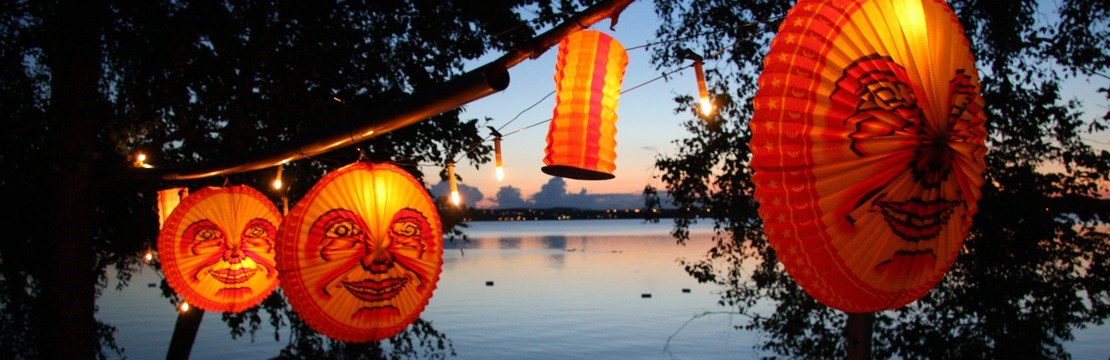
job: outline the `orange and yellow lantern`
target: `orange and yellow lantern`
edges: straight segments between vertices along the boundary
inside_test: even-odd
[[[754,103],[755,113],[751,122],[754,180],[766,236],[787,271],[807,293],[824,304],[848,312],[870,312],[901,307],[923,296],[943,277],[959,253],[977,208],[985,165],[985,117],[977,70],[962,28],[950,7],[941,0],[846,1],[800,0],[784,19],[765,61]]]
[[[422,185],[408,173],[393,165],[358,162],[327,174],[294,206],[280,230],[277,259],[284,293],[294,310],[313,329],[333,339],[350,342],[378,341],[397,334],[418,318],[430,299],[441,272],[443,251],[441,222],[434,203]]]
[[[278,278],[275,266],[273,241],[282,218],[271,201],[258,191],[247,186],[204,188],[184,198],[168,218],[159,235],[157,245],[163,272],[169,285],[190,304],[208,311],[237,313],[257,305],[278,286]]]
[[[550,175],[583,180],[600,180],[614,178],[616,141],[617,103],[628,57],[623,47],[611,37],[598,31],[586,30],[569,35],[560,42],[555,75],[556,91],[556,105],[547,136],[543,172]]]
[[[157,194],[159,221],[159,229],[161,229],[172,212],[188,194],[188,188],[182,187],[178,188],[171,188],[158,191]]]

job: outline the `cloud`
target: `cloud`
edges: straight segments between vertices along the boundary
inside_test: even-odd
[[[459,192],[463,202],[471,205],[476,204],[484,199],[484,195],[478,188],[469,186],[465,184],[459,183],[458,186]],[[434,198],[449,196],[450,186],[448,181],[442,181],[431,187],[429,191]]]

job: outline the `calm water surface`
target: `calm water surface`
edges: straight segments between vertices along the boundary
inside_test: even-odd
[[[762,355],[751,348],[760,335],[732,329],[745,319],[721,313],[693,319],[698,314],[729,311],[717,305],[716,286],[697,284],[675,260],[679,258],[700,258],[710,246],[710,227],[701,224],[692,230],[692,241],[685,246],[676,245],[668,233],[672,223],[645,224],[638,220],[573,220],[569,221],[483,222],[470,223],[470,243],[446,243],[443,270],[436,292],[421,317],[449,339],[458,358],[670,358],[753,358]],[[144,269],[122,291],[114,291],[114,279],[99,300],[99,319],[117,327],[116,340],[130,359],[164,358],[178,313],[151,283],[161,282],[155,271]],[[219,313],[205,313],[192,353],[194,359],[266,359],[276,356],[289,341],[288,326],[278,331],[279,340],[274,339],[274,329],[264,317],[261,331],[234,340]],[[1078,338],[1067,347],[1077,359],[1106,359],[1110,352],[1110,328],[1103,326],[1075,332]]]

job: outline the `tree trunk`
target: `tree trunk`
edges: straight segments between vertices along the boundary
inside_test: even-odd
[[[845,328],[845,335],[847,343],[847,359],[852,360],[866,360],[871,359],[871,344],[873,327],[874,313],[848,313],[848,319]]]
[[[48,359],[95,359],[98,340],[94,316],[96,276],[93,242],[95,181],[93,175],[97,131],[101,122],[99,85],[101,52],[100,35],[105,6],[100,0],[62,0],[44,16],[45,60],[51,71],[50,100],[48,111],[49,131],[45,150],[50,156],[49,168],[51,192],[43,197],[48,204],[42,229],[44,237],[35,242],[41,269],[41,290],[37,296],[38,330],[37,338],[39,358]]]
[[[195,307],[179,314],[167,353],[166,360],[186,360],[190,358],[192,348],[202,319],[205,311],[199,308]]]

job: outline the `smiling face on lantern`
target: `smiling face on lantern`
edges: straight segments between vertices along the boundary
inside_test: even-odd
[[[910,284],[923,283],[933,276],[933,270],[939,263],[946,263],[953,254],[941,243],[947,241],[961,241],[966,228],[949,232],[951,220],[957,217],[966,217],[969,212],[953,171],[958,154],[952,147],[979,134],[970,134],[968,107],[976,95],[970,77],[959,70],[950,81],[950,89],[948,101],[951,105],[947,119],[929,119],[925,113],[928,106],[919,94],[924,93],[911,83],[905,69],[887,57],[869,56],[858,60],[846,69],[831,96],[832,103],[846,111],[843,122],[848,131],[848,148],[857,158],[873,160],[861,163],[863,167],[880,162],[895,164],[894,171],[876,171],[874,176],[885,177],[883,185],[861,191],[862,195],[853,207],[841,215],[844,222],[855,228],[871,227],[876,231],[859,231],[851,241],[873,242],[868,250],[880,253],[870,260],[845,261],[850,269],[865,282],[882,289],[887,284],[901,284],[894,279],[908,279]],[[883,244],[882,239],[894,239]],[[840,253],[843,259],[849,254]]]
[[[276,276],[273,248],[273,238],[276,233],[276,228],[270,221],[260,218],[250,220],[236,232],[230,232],[212,219],[202,219],[194,222],[185,229],[179,252],[186,253],[199,260],[196,266],[186,271],[186,280],[198,285],[197,289],[206,289],[207,296],[231,301],[243,299],[254,295],[250,282],[261,280],[274,281]]]
[[[426,266],[425,251],[436,235],[426,217],[416,209],[404,208],[393,213],[390,221],[375,228],[353,211],[342,209],[332,209],[314,221],[309,231],[308,242],[316,246],[306,247],[309,262],[319,262],[328,269],[314,291],[326,303],[338,304],[353,300],[358,305],[338,316],[348,316],[352,322],[374,322],[397,323],[420,309],[414,299],[427,299],[430,295],[435,269]]]

